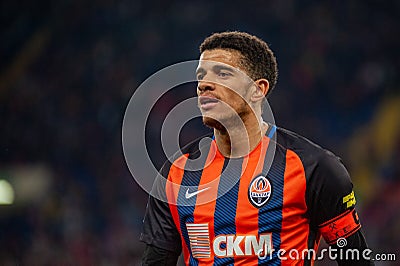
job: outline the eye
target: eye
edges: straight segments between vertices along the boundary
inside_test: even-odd
[[[196,78],[198,79],[196,80],[202,80],[204,78],[204,74],[203,73],[199,73]]]
[[[224,71],[220,71],[218,74],[218,76],[222,78],[226,78],[230,76],[232,76],[232,74],[228,72]]]

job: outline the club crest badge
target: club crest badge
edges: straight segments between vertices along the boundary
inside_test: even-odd
[[[271,184],[267,178],[261,175],[259,175],[252,180],[249,186],[248,194],[249,200],[254,207],[259,208],[260,208],[266,204],[270,198],[272,192],[272,188]]]

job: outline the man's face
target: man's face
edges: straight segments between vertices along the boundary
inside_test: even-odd
[[[197,96],[198,94],[198,105],[202,113],[204,125],[219,129],[223,124],[225,128],[228,126],[233,126],[238,122],[238,118],[245,122],[247,116],[253,113],[252,109],[249,104],[250,103],[251,87],[254,86],[253,82],[246,74],[244,70],[240,65],[240,52],[221,49],[205,50],[201,55],[199,64],[196,73],[198,81]]]

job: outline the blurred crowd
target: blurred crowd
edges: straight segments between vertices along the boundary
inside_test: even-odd
[[[0,265],[137,265],[144,245],[138,241],[147,195],[134,181],[124,161],[121,140],[121,131],[124,112],[130,98],[139,84],[156,71],[174,63],[199,58],[198,47],[204,38],[213,32],[228,30],[244,30],[256,35],[267,41],[276,55],[279,67],[279,78],[277,86],[269,101],[278,125],[297,132],[331,150],[341,157],[352,175],[364,230],[371,247],[379,252],[396,252],[400,260],[400,131],[400,81],[397,73],[400,65],[399,46],[400,2],[363,0],[336,1],[286,0],[260,1],[91,1],[21,1],[1,2],[0,61],[0,179],[23,183],[38,169],[41,182],[30,181],[32,185],[19,186],[38,192],[26,198],[16,190],[15,204],[0,206]],[[205,131],[199,122],[181,137],[188,140]],[[159,166],[164,158],[158,146],[148,145],[154,161]],[[179,99],[172,94],[163,105],[170,106]],[[183,92],[188,97],[196,95],[194,90]],[[156,137],[158,132],[149,132]]]

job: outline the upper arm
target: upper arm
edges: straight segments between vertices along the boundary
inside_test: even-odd
[[[353,190],[353,186],[349,174],[339,158],[330,153],[326,152],[317,158],[315,166],[309,178],[307,188],[307,203],[309,211],[310,221],[311,225],[317,228],[328,244],[332,244],[343,236],[345,238],[355,233],[361,226],[356,212],[354,207],[356,202]]]
[[[161,171],[161,175],[157,177],[147,204],[145,216],[143,222],[143,228],[140,240],[146,243],[146,244],[161,248],[174,252],[181,252],[181,241],[179,233],[175,225],[166,196],[165,188],[166,180],[169,170],[169,165],[164,165]]]
[[[141,265],[146,266],[175,266],[177,265],[177,261],[180,254],[181,253],[175,252],[174,252],[161,248],[156,247],[152,245],[146,245],[146,247],[142,257]]]
[[[342,257],[338,256],[336,259],[339,265],[373,265],[372,262],[362,257],[363,251],[368,248],[365,239],[361,230],[361,224],[355,208],[356,201],[351,180],[348,172],[342,163],[339,158],[330,153],[325,153],[322,157],[318,159],[308,180],[307,193],[307,203],[309,208],[310,224],[316,228],[330,246],[337,250],[341,249],[345,250],[352,249],[358,249],[359,258],[355,259],[351,257]],[[349,254],[345,252],[341,254]]]

